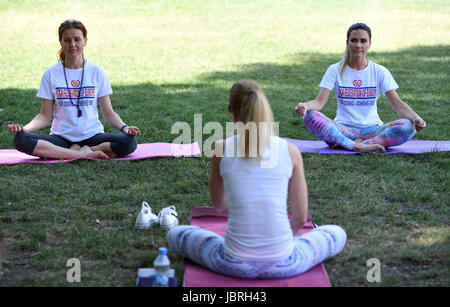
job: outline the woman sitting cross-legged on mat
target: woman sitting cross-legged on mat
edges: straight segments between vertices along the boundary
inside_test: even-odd
[[[273,115],[265,94],[258,84],[252,81],[242,80],[232,86],[229,95],[229,108],[236,123],[242,123],[251,129],[238,130],[238,135],[216,142],[212,165],[209,187],[213,206],[220,211],[228,209],[228,221],[224,238],[212,232],[196,226],[183,225],[172,228],[168,234],[168,242],[173,251],[217,273],[241,278],[258,279],[271,279],[288,278],[303,273],[324,260],[341,252],[346,242],[346,233],[341,227],[333,225],[320,226],[303,235],[295,236],[307,221],[308,206],[307,189],[303,167],[302,157],[298,149],[277,136],[273,136]],[[288,195],[292,213],[289,219],[287,208]]]
[[[112,91],[107,75],[102,68],[85,59],[83,52],[87,42],[87,30],[81,22],[74,20],[67,20],[59,26],[59,41],[61,46],[59,62],[48,69],[43,75],[37,96],[42,98],[40,113],[31,120],[27,125],[15,124],[8,125],[9,131],[16,134],[14,138],[14,144],[17,150],[35,156],[46,158],[77,158],[82,157],[108,159],[127,155],[135,151],[137,147],[137,142],[135,137],[140,135],[140,128],[127,126],[113,109],[109,97]],[[117,133],[104,133],[104,128],[98,117],[97,103],[99,105],[105,120],[110,126],[122,131]],[[54,118],[52,124],[50,135],[31,133],[47,126],[52,118],[52,112]]]
[[[386,68],[367,59],[366,55],[371,45],[371,31],[369,27],[361,22],[351,26],[347,32],[346,50],[343,59],[339,62],[330,66],[321,81],[319,94],[314,100],[304,103],[299,103],[295,109],[303,118],[305,125],[315,136],[324,141],[331,147],[340,147],[354,151],[379,151],[384,152],[387,147],[400,145],[408,141],[414,136],[416,131],[420,131],[426,127],[425,121],[418,115],[404,102],[400,99],[396,91],[398,86],[390,73]],[[394,111],[404,118],[384,124],[380,119],[377,112],[377,100],[381,92],[386,96]],[[333,88],[337,99],[337,115],[333,121],[320,112],[326,103]]]

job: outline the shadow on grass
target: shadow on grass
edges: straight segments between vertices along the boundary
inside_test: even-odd
[[[187,223],[190,209],[195,206],[209,204],[207,186],[210,162],[207,158],[197,159],[164,159],[141,161],[134,163],[93,163],[86,161],[53,165],[22,165],[1,167],[0,219],[5,235],[5,244],[9,249],[5,258],[8,262],[5,276],[14,276],[13,280],[0,281],[0,285],[29,284],[42,285],[44,276],[48,285],[65,285],[65,259],[80,255],[88,266],[84,277],[87,285],[133,285],[138,267],[151,266],[157,247],[165,243],[165,233],[154,229],[146,233],[134,231],[133,224],[140,201],[146,200],[158,209],[176,203],[181,223]],[[437,285],[447,284],[448,239],[431,244],[415,242],[423,233],[432,238],[446,237],[448,207],[441,205],[447,201],[448,154],[438,153],[430,155],[418,155],[339,157],[304,155],[311,209],[314,219],[319,223],[332,222],[343,226],[349,234],[349,241],[342,255],[328,262],[330,278],[336,285],[362,285],[367,269],[364,262],[378,253],[384,256],[382,262],[386,269],[393,286],[412,279]],[[140,127],[143,133],[138,142],[170,142],[177,136],[169,133],[174,122],[183,121],[193,125],[194,114],[203,114],[203,124],[209,121],[225,122],[231,120],[227,108],[227,93],[232,84],[241,78],[253,79],[263,86],[272,104],[276,120],[280,122],[280,136],[302,139],[313,139],[293,110],[297,102],[314,98],[318,91],[318,85],[327,67],[340,59],[340,54],[312,54],[298,53],[286,56],[287,64],[257,63],[239,66],[234,71],[219,71],[202,74],[189,83],[165,84],[147,83],[113,87],[112,104],[124,121]],[[448,79],[450,46],[424,46],[392,52],[370,54],[370,59],[389,68],[400,87],[399,93],[428,123],[428,127],[415,137],[426,139],[449,139],[448,108],[449,84]],[[0,89],[0,120],[11,119],[25,124],[39,112],[40,102],[34,90],[9,89]],[[385,121],[395,119],[394,113],[382,97],[379,106],[380,115]],[[0,148],[11,148],[12,137],[3,126],[0,132]],[[183,260],[171,253],[178,277],[182,281]],[[337,108],[332,96],[323,111],[332,118]],[[114,276],[119,268],[123,271],[113,280],[105,280],[105,276]],[[407,273],[412,267],[421,275],[417,278]],[[437,271],[430,271],[431,262]],[[102,269],[95,269],[99,263]]]
[[[223,124],[231,119],[227,111],[227,100],[228,90],[235,81],[242,79],[252,79],[261,84],[271,102],[276,121],[280,122],[280,136],[301,139],[314,139],[294,111],[296,103],[314,99],[319,90],[318,85],[328,66],[340,60],[341,54],[323,54],[297,53],[286,56],[284,61],[288,64],[268,63],[253,63],[240,66],[232,71],[219,71],[204,73],[190,83],[164,84],[145,83],[132,85],[118,86],[112,85],[114,93],[111,97],[115,109],[125,122],[141,127],[143,134],[139,142],[170,142],[177,136],[170,133],[172,125],[177,121],[188,122],[193,128],[194,114],[202,114],[203,124],[210,121],[217,121]],[[369,58],[375,62],[385,66],[390,70],[400,87],[398,91],[401,98],[407,102],[413,109],[427,121],[428,128],[416,135],[416,139],[450,140],[449,107],[447,101],[450,91],[448,78],[450,45],[440,46],[419,46],[393,52],[383,52],[369,53]],[[40,102],[35,96],[37,91],[33,89],[25,90],[9,88],[0,90],[0,108],[4,108],[0,115],[0,120],[11,120],[25,124],[39,112]],[[384,97],[380,97],[378,107],[380,116],[385,122],[397,119],[398,115],[393,111]],[[332,119],[337,111],[334,92],[322,111]],[[11,138],[3,128],[0,134],[0,148],[11,148]],[[41,131],[48,134],[49,127]],[[106,126],[107,131],[113,131]]]

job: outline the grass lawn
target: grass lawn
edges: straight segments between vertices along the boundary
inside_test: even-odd
[[[227,93],[232,84],[239,79],[253,79],[261,84],[271,102],[275,118],[280,124],[280,136],[299,139],[314,139],[294,111],[296,103],[314,98],[318,91],[318,85],[328,66],[340,60],[345,47],[345,35],[348,27],[355,22],[366,22],[372,29],[372,46],[367,57],[389,69],[399,85],[398,93],[427,123],[427,128],[416,135],[415,140],[450,140],[449,107],[450,36],[449,1],[287,1],[199,1],[18,1],[0,0],[0,120],[11,120],[26,124],[39,112],[40,102],[36,95],[43,72],[57,61],[58,42],[57,27],[68,17],[79,18],[89,30],[86,58],[103,67],[108,74],[114,93],[111,97],[113,106],[125,122],[140,127],[142,132],[139,142],[171,142],[179,135],[170,133],[174,122],[188,122],[193,128],[194,114],[201,114],[203,123],[217,121],[223,125],[232,119],[227,111]],[[190,209],[196,206],[210,206],[208,183],[211,161],[204,156],[199,158],[155,159],[131,162],[81,161],[51,165],[24,165],[0,166],[0,225],[4,238],[3,269],[0,273],[0,286],[134,286],[138,268],[152,266],[158,247],[166,245],[166,231],[156,227],[143,231],[134,230],[134,222],[144,199],[157,212],[169,205],[176,206],[181,224],[189,223]],[[332,286],[449,286],[450,251],[449,224],[449,152],[417,155],[393,155],[361,154],[356,156],[303,154],[312,218],[317,224],[339,224],[347,231],[348,241],[343,253],[325,262]],[[66,261],[77,257],[81,263],[81,283],[68,284]],[[367,262],[372,257],[381,261],[381,283],[370,283],[366,280]],[[385,123],[398,118],[385,98],[378,100],[379,115]],[[184,260],[169,250],[169,255],[181,286]],[[3,125],[0,131],[0,148],[12,148],[12,136]],[[331,118],[337,113],[334,95],[322,111]],[[105,124],[106,132],[114,131]]]

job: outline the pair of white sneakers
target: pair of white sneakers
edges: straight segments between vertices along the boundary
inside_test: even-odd
[[[175,206],[170,206],[162,209],[158,215],[153,214],[151,208],[146,201],[142,201],[142,208],[137,218],[135,225],[135,229],[147,229],[153,224],[158,223],[162,229],[169,229],[179,224],[177,218],[178,214],[176,210]]]

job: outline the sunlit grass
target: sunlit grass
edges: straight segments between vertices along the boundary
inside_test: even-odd
[[[232,69],[236,65],[258,62],[286,62],[286,56],[299,52],[322,53],[342,53],[345,46],[345,32],[350,24],[360,21],[368,23],[372,27],[373,37],[372,52],[391,51],[418,45],[448,44],[450,25],[448,19],[450,8],[447,2],[408,1],[391,3],[391,1],[310,1],[257,1],[157,1],[153,2],[141,1],[65,1],[53,2],[45,1],[21,2],[5,1],[0,6],[0,37],[9,43],[2,46],[0,87],[38,88],[41,72],[55,62],[58,49],[57,27],[67,17],[77,17],[84,22],[88,30],[88,44],[85,56],[106,69],[113,84],[127,84],[139,82],[181,82],[189,80],[202,72]],[[20,70],[22,78],[18,80],[15,76]]]
[[[114,92],[111,98],[115,109],[126,122],[139,126],[143,133],[138,142],[170,142],[178,136],[169,132],[176,121],[186,121],[193,127],[194,114],[202,114],[203,126],[209,121],[231,121],[226,109],[228,90],[235,81],[244,78],[254,79],[262,85],[271,103],[282,137],[314,140],[293,110],[297,102],[315,98],[320,80],[329,64],[339,61],[344,50],[347,27],[356,22],[366,22],[372,29],[372,46],[368,58],[389,68],[399,85],[399,95],[427,121],[427,129],[417,134],[414,139],[450,140],[449,107],[450,2],[446,1],[314,1],[264,1],[200,1],[14,1],[0,0],[0,118],[27,123],[39,110],[40,102],[36,95],[43,72],[57,61],[58,44],[57,27],[68,17],[81,19],[88,29],[88,44],[85,50],[86,57],[106,70]],[[0,277],[0,285],[40,286],[68,286],[65,276],[67,258],[79,257],[83,266],[82,286],[134,286],[138,268],[151,266],[158,247],[166,244],[166,232],[156,227],[146,231],[136,231],[133,226],[142,201],[146,200],[156,212],[166,206],[176,205],[181,224],[188,224],[191,207],[210,205],[208,182],[210,159],[203,157],[194,159],[157,159],[122,163],[82,161],[53,165],[0,166],[0,225],[5,236],[4,275]],[[310,209],[314,222],[339,224],[347,231],[349,240],[342,254],[325,263],[333,286],[374,286],[365,280],[368,258],[378,257],[382,264],[382,286],[423,285],[448,286],[448,222],[450,173],[448,152],[422,155],[389,155],[326,156],[303,154],[309,194]],[[380,97],[378,109],[383,121],[397,119],[385,97]],[[169,250],[169,254],[181,284],[184,261]],[[0,148],[12,148],[12,137],[3,127],[0,131]],[[337,109],[332,96],[322,112],[333,118]]]

